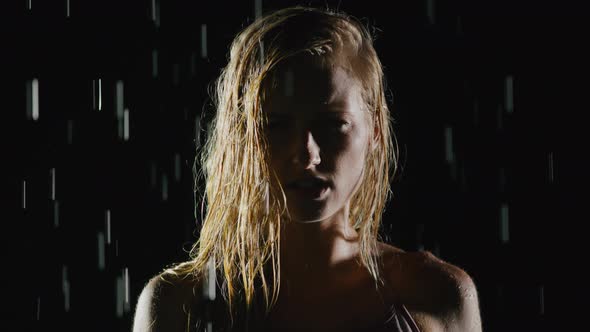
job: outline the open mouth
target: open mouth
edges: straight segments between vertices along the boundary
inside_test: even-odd
[[[287,187],[288,190],[293,192],[300,196],[302,196],[314,199],[322,198],[329,189],[330,187],[328,182],[320,178],[310,177],[291,182]]]

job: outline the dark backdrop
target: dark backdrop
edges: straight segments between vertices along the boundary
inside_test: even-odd
[[[387,240],[407,250],[427,249],[467,271],[478,285],[484,331],[558,331],[581,324],[589,288],[585,271],[585,233],[588,174],[587,122],[583,121],[588,105],[588,13],[580,6],[561,1],[542,3],[515,1],[262,1],[258,11],[256,1],[56,1],[24,0],[2,5],[4,108],[1,115],[4,151],[3,166],[14,167],[5,173],[11,214],[4,214],[5,295],[8,319],[17,320],[24,330],[130,330],[134,306],[144,283],[166,265],[183,260],[199,232],[192,187],[195,150],[204,136],[198,120],[211,108],[207,88],[226,63],[229,44],[235,34],[261,12],[296,4],[337,7],[377,27],[375,46],[384,64],[389,89],[390,105],[400,149],[400,170],[392,185],[394,197],[386,211],[383,230]]]

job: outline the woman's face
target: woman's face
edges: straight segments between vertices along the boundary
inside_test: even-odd
[[[364,110],[359,83],[341,67],[325,68],[311,61],[293,61],[291,65],[278,70],[276,84],[269,92],[263,107],[269,118],[266,134],[270,150],[270,167],[276,174],[286,194],[288,211],[292,220],[299,222],[313,222],[327,219],[345,207],[360,183],[370,134],[369,117]]]

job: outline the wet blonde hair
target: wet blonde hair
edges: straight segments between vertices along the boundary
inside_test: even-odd
[[[351,200],[350,224],[360,234],[361,261],[378,284],[383,282],[380,276],[377,249],[382,214],[390,194],[389,182],[395,173],[397,160],[392,140],[393,134],[385,96],[383,70],[374,48],[371,34],[363,24],[347,15],[326,10],[301,7],[292,7],[276,11],[255,21],[238,34],[231,46],[229,61],[216,82],[214,99],[217,111],[201,154],[202,174],[205,181],[205,198],[207,208],[198,240],[191,251],[191,261],[169,270],[169,273],[199,276],[207,275],[208,262],[212,261],[225,284],[223,297],[227,300],[231,317],[237,304],[244,300],[247,308],[252,305],[256,292],[261,289],[267,313],[277,300],[280,287],[280,238],[281,220],[286,204],[284,192],[269,192],[269,183],[274,175],[267,162],[267,145],[264,134],[265,117],[261,109],[266,91],[264,82],[271,78],[280,64],[289,59],[304,54],[320,58],[327,63],[340,65],[348,69],[360,83],[366,108],[370,115],[371,123],[378,134],[373,137],[377,148],[368,149],[362,183]]]

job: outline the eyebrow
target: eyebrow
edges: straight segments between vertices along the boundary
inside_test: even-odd
[[[341,111],[318,111],[314,113],[320,116],[328,116],[345,115],[349,115],[353,113],[349,111],[339,110]],[[272,112],[272,111],[268,113],[269,118],[270,117],[279,118],[285,118],[292,117],[293,113],[282,112],[278,111]]]
[[[310,106],[316,108],[317,108],[316,113],[325,113],[329,114],[336,113],[352,113],[350,109],[346,103],[326,103],[324,104]],[[288,113],[280,111],[281,107],[279,107],[274,111],[271,109],[267,110],[269,114],[283,114]],[[291,105],[286,108],[292,107]]]
[[[346,107],[348,104],[349,103],[345,100],[341,100],[331,101],[327,100],[323,102],[323,105],[326,105],[332,107]]]

